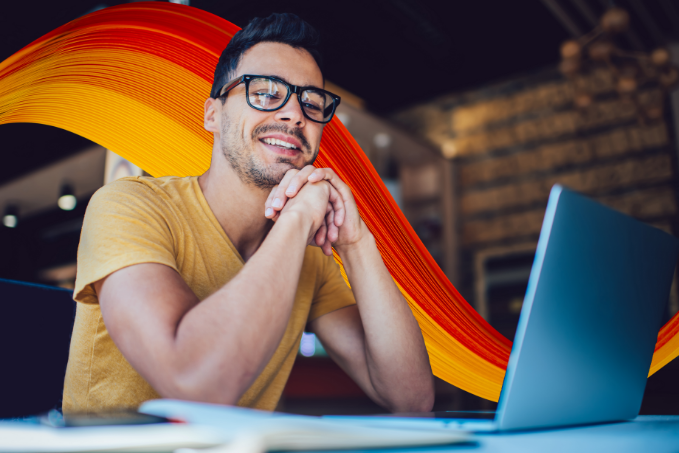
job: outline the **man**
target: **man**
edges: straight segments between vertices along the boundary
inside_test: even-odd
[[[330,355],[375,402],[392,411],[429,411],[433,404],[433,378],[419,327],[381,260],[373,237],[359,216],[351,191],[330,169],[315,169],[310,165],[318,153],[323,127],[332,117],[339,98],[323,90],[317,32],[294,15],[282,14],[254,20],[234,37],[220,57],[210,98],[204,104],[204,128],[214,135],[211,167],[201,177],[126,178],[105,186],[94,195],[86,213],[79,249],[75,296],[78,306],[64,391],[64,411],[90,411],[118,407],[135,407],[147,399],[163,397],[237,405],[274,410],[289,376],[305,326],[316,334]],[[331,255],[333,245],[343,261],[352,289],[347,288]]]

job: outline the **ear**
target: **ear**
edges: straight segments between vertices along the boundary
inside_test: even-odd
[[[212,98],[208,98],[205,102],[204,107],[204,127],[208,132],[219,133],[220,131],[219,117],[219,113],[221,105],[221,101]]]

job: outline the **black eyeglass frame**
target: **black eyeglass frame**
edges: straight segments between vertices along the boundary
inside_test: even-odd
[[[337,107],[341,101],[341,97],[328,91],[311,86],[299,86],[293,85],[279,78],[272,76],[245,74],[229,82],[221,87],[218,92],[225,90],[216,97],[218,98],[225,97],[231,90],[242,83],[244,83],[246,88],[246,100],[249,106],[256,110],[269,112],[278,110],[284,107],[293,93],[297,94],[297,98],[304,116],[311,121],[322,124],[326,124],[331,121],[335,113]],[[267,109],[256,107],[250,102],[249,91],[249,87],[251,80],[259,78],[267,78],[281,83],[287,87],[287,94],[285,99],[278,107],[271,109]],[[319,121],[312,118],[307,114],[303,106],[301,95],[306,90],[311,90],[324,93],[333,99],[332,111],[327,121]]]

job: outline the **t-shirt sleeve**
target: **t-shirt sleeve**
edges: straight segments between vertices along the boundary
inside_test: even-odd
[[[160,263],[177,270],[173,239],[170,227],[172,212],[161,195],[148,185],[137,179],[126,178],[108,184],[96,192],[91,199],[86,211],[78,251],[74,298],[77,302],[88,303],[98,303],[93,284],[116,271],[129,266],[142,263]]]
[[[354,294],[343,277],[340,271],[340,267],[332,256],[328,257],[324,255],[319,251],[323,258],[322,273],[322,280],[319,288],[314,297],[309,314],[308,323],[324,315],[336,310],[352,305],[356,304]]]

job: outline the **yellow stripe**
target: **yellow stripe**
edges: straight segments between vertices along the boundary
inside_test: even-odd
[[[649,373],[650,376],[674,359],[679,356],[679,334],[675,334],[672,338],[654,353]]]
[[[43,61],[25,70],[6,77],[0,82],[0,110],[6,112],[0,119],[0,123],[31,122],[59,127],[83,136],[114,151],[155,176],[172,175],[184,176],[202,174],[210,165],[212,136],[203,129],[197,134],[195,117],[196,111],[200,112],[211,86],[199,77],[161,58],[118,51],[116,58],[102,57],[100,51],[82,53],[78,58],[62,58]],[[128,95],[106,88],[114,84],[120,85],[121,79],[138,81],[145,89],[144,96],[139,96],[138,90],[131,89]],[[125,68],[114,68],[125,57],[135,63]],[[92,84],[91,75],[111,78]],[[151,67],[158,72],[158,76],[150,76],[146,68]],[[73,66],[78,63],[78,75],[73,75]],[[82,64],[86,61],[99,61],[97,65]],[[45,80],[45,72],[51,75]],[[177,110],[178,102],[183,108]]]

